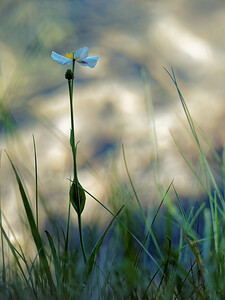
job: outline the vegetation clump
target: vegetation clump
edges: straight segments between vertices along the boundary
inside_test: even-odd
[[[68,193],[68,216],[65,228],[61,227],[54,222],[55,231],[62,234],[56,235],[46,229],[44,235],[41,231],[38,224],[38,204],[37,161],[35,139],[33,138],[35,158],[36,189],[35,210],[33,209],[20,175],[10,157],[8,157],[14,173],[19,190],[27,221],[28,226],[36,251],[35,257],[31,259],[25,252],[19,243],[12,243],[8,233],[2,221],[2,209],[0,213],[1,250],[0,299],[65,299],[69,300],[80,299],[223,299],[225,294],[225,285],[224,281],[225,271],[225,210],[224,187],[218,183],[208,162],[201,145],[196,128],[180,90],[173,69],[171,73],[166,70],[176,88],[193,137],[199,152],[199,157],[204,174],[204,180],[200,177],[194,167],[188,160],[177,139],[173,137],[178,148],[196,180],[202,187],[206,195],[203,200],[199,199],[194,202],[185,203],[180,199],[173,180],[165,190],[161,189],[162,197],[160,204],[156,207],[145,208],[135,189],[129,170],[124,147],[122,147],[125,168],[130,185],[130,190],[117,183],[111,196],[111,208],[107,207],[81,185],[78,179],[77,158],[78,144],[75,140],[75,128],[73,102],[73,94],[75,67],[76,62],[93,68],[97,64],[98,57],[88,57],[88,49],[85,47],[63,57],[53,52],[52,57],[62,65],[70,64],[73,68],[66,71],[66,78],[68,82],[71,124],[70,137],[70,143],[73,159],[73,174]],[[82,215],[86,202],[86,193],[111,215],[111,219],[104,229],[91,225],[87,228],[82,226]],[[70,246],[69,236],[72,211],[77,214],[79,242],[74,247]],[[223,158],[219,161],[221,168],[221,173],[225,176],[225,155],[223,151]],[[175,197],[176,201],[171,201]]]

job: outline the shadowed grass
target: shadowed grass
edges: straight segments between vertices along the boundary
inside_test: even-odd
[[[209,299],[222,299],[225,292],[224,278],[225,274],[225,234],[224,191],[214,176],[212,170],[198,138],[199,130],[192,119],[185,101],[180,91],[173,68],[171,74],[166,70],[175,86],[193,137],[199,152],[199,159],[204,172],[204,179],[199,173],[198,169],[191,164],[175,136],[171,133],[177,147],[195,179],[200,185],[205,195],[193,202],[184,202],[177,191],[176,183],[173,179],[164,191],[157,207],[145,208],[137,192],[128,167],[124,146],[122,146],[122,151],[129,187],[117,179],[112,185],[111,202],[107,205],[98,200],[94,195],[79,185],[80,190],[90,196],[89,201],[96,201],[111,217],[104,229],[90,224],[82,228],[86,247],[85,264],[79,244],[72,244],[70,234],[72,230],[70,217],[71,201],[69,201],[67,217],[65,228],[61,226],[54,220],[53,227],[58,234],[54,235],[50,230],[45,230],[46,239],[42,236],[39,224],[37,160],[35,140],[33,136],[34,153],[35,193],[35,214],[34,214],[19,173],[7,153],[7,155],[15,175],[26,216],[29,230],[36,248],[36,254],[34,259],[28,258],[19,243],[12,242],[3,225],[2,218],[4,214],[0,211],[2,267],[0,289],[0,298],[5,299],[69,299]],[[213,155],[220,165],[223,176],[225,175],[225,155],[223,150],[222,162],[210,146]],[[7,255],[13,258],[14,265],[11,259],[6,260]],[[158,190],[158,181],[155,186]]]

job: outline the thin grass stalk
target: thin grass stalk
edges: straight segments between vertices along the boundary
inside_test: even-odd
[[[194,169],[191,164],[188,160],[188,159],[181,147],[181,146],[179,142],[172,132],[170,130],[170,133],[178,149],[184,160],[190,169],[205,192],[208,194],[208,190],[203,183],[199,175],[198,174]]]
[[[4,244],[2,230],[1,233],[1,242],[2,258],[2,281],[4,285],[6,282],[6,274],[5,261],[5,257]],[[0,226],[2,226],[2,200],[1,185],[0,188]],[[0,170],[1,172],[1,168],[2,164],[1,165],[2,159],[2,150],[0,150]]]
[[[182,253],[181,254],[183,247],[183,230],[181,229],[180,228],[180,232],[179,237],[180,235],[178,250],[178,263],[181,263]]]
[[[159,265],[152,255],[149,252],[144,245],[131,231],[117,216],[113,213],[103,204],[95,197],[93,195],[83,188],[82,188],[84,191],[85,192],[89,195],[97,202],[108,211],[111,215],[115,217],[119,223],[133,238],[142,248],[143,250],[150,258],[155,264],[159,269]]]
[[[6,282],[6,271],[5,260],[4,243],[2,229],[1,232],[1,241],[2,263],[2,281],[4,285]],[[1,189],[0,190],[0,225],[2,228],[2,204]],[[1,169],[1,164],[2,150],[0,150],[0,171]]]
[[[6,282],[6,272],[5,257],[4,243],[3,238],[3,234],[1,229],[1,244],[2,260],[2,281],[4,285]],[[2,228],[2,223],[1,208],[0,209],[0,225]]]
[[[181,147],[181,146],[178,141],[175,137],[171,131],[171,135],[179,151],[186,163],[190,169],[191,171],[194,175],[198,182],[209,197],[209,201],[210,205],[212,218],[214,218],[214,212],[213,205],[214,199],[211,194],[210,188],[207,186],[205,186],[200,177],[194,169],[194,168],[188,160],[188,159]],[[223,215],[223,209],[219,206],[217,206],[217,208],[222,215]],[[220,198],[217,192],[218,197],[221,199],[221,196]],[[177,194],[176,194],[178,198],[179,198]],[[222,197],[221,193],[220,194]],[[223,205],[223,202],[222,203]]]
[[[38,204],[38,179],[37,162],[37,154],[35,140],[34,136],[33,134],[33,139],[34,155],[34,159],[35,175],[35,205],[36,211],[35,209],[36,213],[36,223],[38,229],[39,225],[38,227],[39,220],[38,215],[39,211]]]
[[[187,232],[188,228],[193,234],[192,227],[194,223],[198,217],[200,213],[204,208],[205,207],[205,203],[202,203],[200,207],[198,208],[197,212],[196,212],[193,217],[193,212],[194,208],[193,206],[190,212],[188,218],[184,210],[179,197],[175,187],[174,184],[172,186],[175,193],[176,197],[178,201],[179,207],[181,211],[183,218],[185,222],[185,228]]]
[[[140,210],[143,218],[145,222],[145,224],[149,231],[154,243],[159,255],[162,261],[164,259],[161,251],[157,241],[150,225],[146,217],[143,209],[137,194],[132,180],[129,172],[126,160],[125,152],[123,144],[122,146],[123,156],[125,167],[128,177],[130,183],[134,194],[138,204]]]
[[[219,241],[220,237],[219,236],[219,225],[218,210],[218,206],[216,193],[215,192],[214,199],[214,219],[213,230],[214,236],[215,250],[217,255],[219,251]]]
[[[158,207],[154,217],[151,223],[150,227],[151,229],[157,217],[161,207],[164,202],[165,199],[170,189],[173,182],[173,179],[166,191]],[[143,250],[142,246],[138,251],[135,258],[134,263],[134,265],[137,269],[138,264],[140,260],[141,255],[143,251]],[[150,234],[150,232],[149,230],[145,237],[143,244],[144,245],[145,245],[148,238]]]
[[[32,272],[32,267],[30,268],[24,253],[22,247],[17,239],[17,238],[12,229],[6,217],[2,211],[2,216],[0,217],[4,217],[4,221],[5,221],[7,227],[12,235],[13,238],[16,244],[17,244],[20,251],[20,252],[13,246],[16,252],[20,257],[23,261],[27,269],[31,283],[33,289],[36,294],[33,281]],[[36,260],[37,257],[39,253],[38,253],[35,258],[31,265],[33,265]],[[1,234],[3,237],[3,234],[1,230]],[[2,227],[2,224],[1,225]]]
[[[143,294],[141,299],[149,299],[147,296],[148,289],[149,289],[151,285],[154,281],[155,278],[159,272],[163,265],[163,263],[157,270],[153,276],[150,280]]]
[[[113,223],[117,218],[120,213],[124,207],[126,205],[123,205],[115,215],[106,228],[103,233],[99,238],[92,250],[87,262],[86,267],[84,274],[84,280],[87,280],[87,278],[93,270],[96,263],[97,256],[103,243],[105,237],[107,233],[111,227]]]
[[[220,155],[214,148],[212,142],[204,131],[199,125],[195,123],[196,127],[198,132],[205,143],[208,147],[209,151],[211,151],[212,154],[216,161],[219,165],[222,165],[222,163]]]
[[[47,236],[48,240],[52,255],[53,259],[54,266],[56,279],[57,281],[57,287],[59,287],[61,283],[61,271],[59,258],[58,258],[56,250],[53,239],[52,238],[50,234],[46,229],[45,232]]]
[[[65,256],[67,255],[68,247],[69,234],[70,226],[70,220],[71,206],[71,202],[69,201],[68,213],[67,220],[67,226],[65,240],[64,250],[64,254]]]
[[[186,235],[185,240],[194,255],[196,260],[196,264],[198,273],[198,279],[200,280],[202,288],[206,294],[206,287],[204,277],[204,267],[202,258],[201,253],[198,249],[197,244],[196,242],[192,240],[188,237]]]
[[[20,258],[24,261],[22,256],[20,254],[12,244],[2,225],[1,226],[1,232],[3,235],[11,251],[11,253],[12,253],[16,263],[19,268],[19,270],[26,283],[29,288],[29,283],[28,279],[27,279],[23,269],[20,262],[19,263],[18,254]]]
[[[194,138],[198,147],[200,154],[202,164],[204,168],[205,173],[204,171],[207,186],[208,194],[211,195],[210,184],[210,180],[212,184],[218,195],[219,199],[220,199],[223,206],[224,207],[225,205],[224,200],[220,192],[213,175],[210,167],[209,166],[207,161],[200,144],[196,130],[194,124],[187,106],[182,94],[181,94],[176,78],[173,68],[171,68],[172,74],[172,76],[166,68],[164,68],[167,73],[173,82],[176,88],[183,107],[186,116],[191,130]]]
[[[156,298],[158,294],[161,286],[165,277],[169,278],[168,277],[167,275],[166,275],[169,262],[169,255],[171,251],[171,240],[167,238],[169,243],[169,247],[168,252],[169,252],[167,256],[167,258],[165,262],[164,270],[159,284],[158,287],[156,295]]]

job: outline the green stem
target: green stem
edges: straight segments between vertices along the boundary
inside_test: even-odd
[[[77,183],[77,173],[76,158],[76,154],[75,137],[74,119],[73,108],[73,80],[68,80],[69,91],[70,97],[70,104],[71,122],[71,126],[70,141],[72,150],[73,158],[74,179]]]
[[[84,261],[85,265],[87,263],[87,259],[84,245],[83,236],[82,229],[81,214],[77,214],[78,216],[78,222],[79,234],[81,247]]]
[[[71,126],[70,141],[72,150],[73,160],[74,177],[73,182],[75,183],[76,197],[78,200],[78,210],[77,214],[78,218],[78,223],[80,242],[83,256],[85,264],[86,264],[87,260],[85,250],[83,237],[82,228],[81,216],[80,209],[80,205],[79,188],[77,172],[76,156],[77,148],[75,141],[75,132],[73,106],[73,80],[68,80],[69,93],[70,99],[70,104],[71,122]],[[73,61],[73,62],[72,70],[74,74],[75,66],[75,61]]]

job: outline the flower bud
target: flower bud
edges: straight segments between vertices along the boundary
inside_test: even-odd
[[[78,180],[76,181],[78,182],[73,181],[69,191],[70,201],[78,215],[81,215],[84,209],[85,204],[86,200],[86,196],[84,191],[81,186]]]
[[[65,73],[65,78],[68,80],[73,80],[74,78],[74,74],[71,69],[68,69]]]

